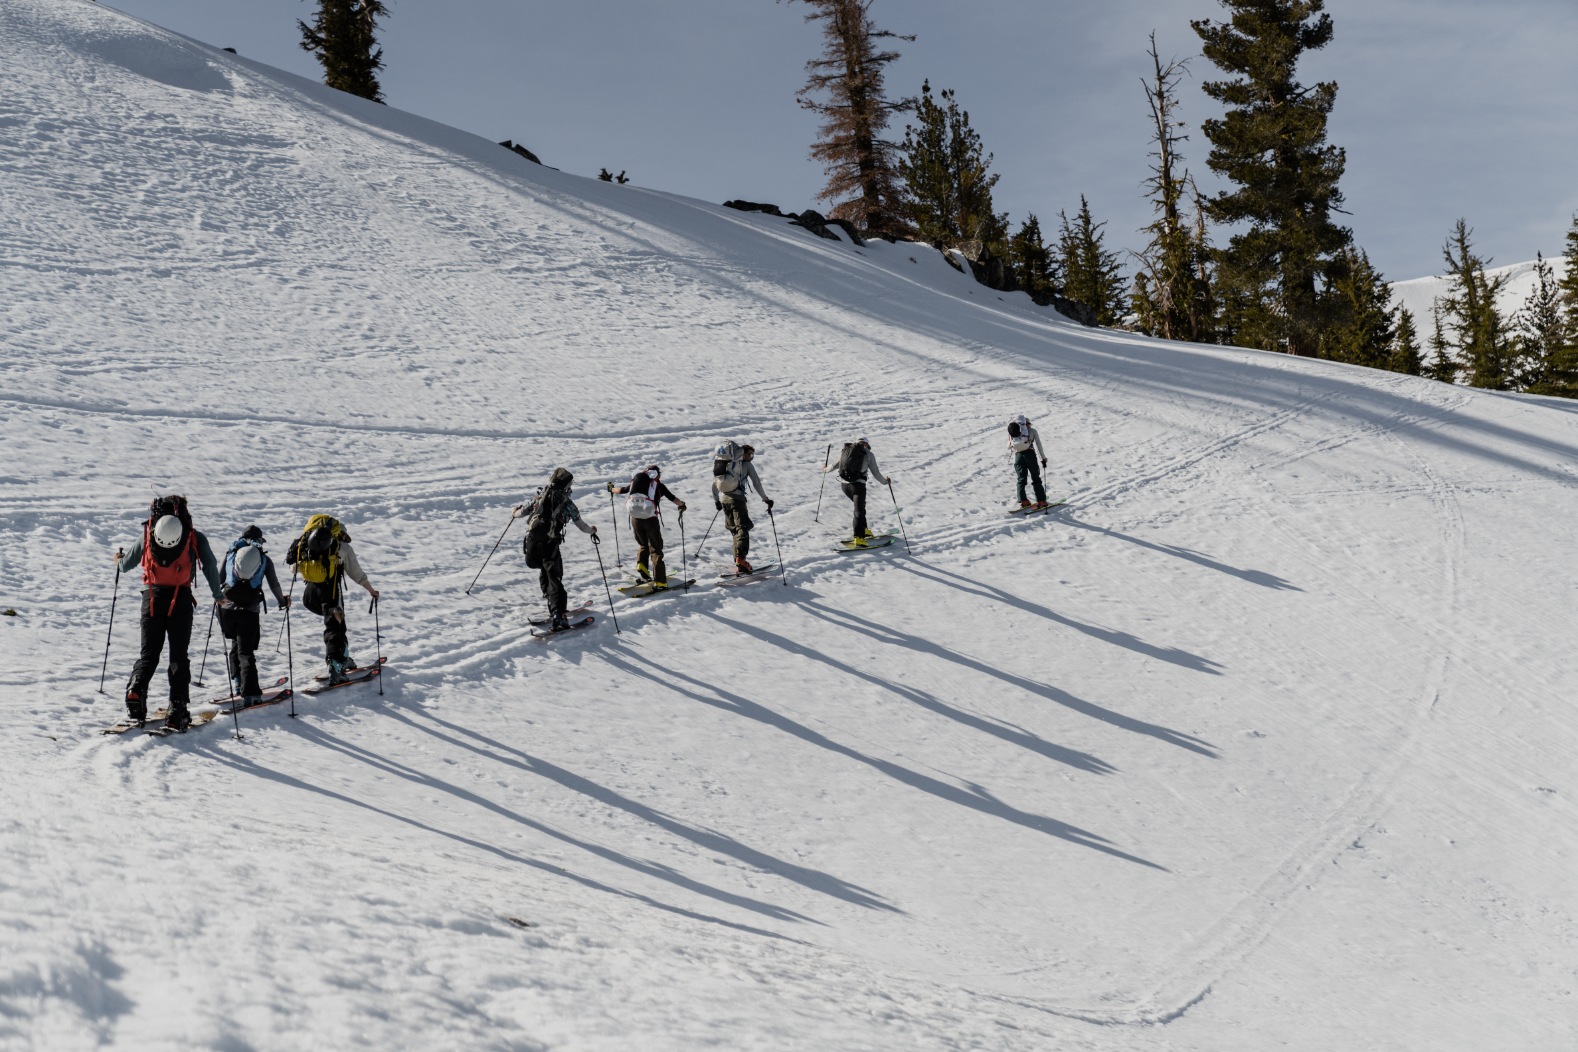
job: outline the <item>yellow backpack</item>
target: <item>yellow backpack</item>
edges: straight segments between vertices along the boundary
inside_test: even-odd
[[[298,551],[296,567],[302,579],[310,583],[319,584],[336,579],[340,573],[341,561],[339,554],[339,544],[345,533],[343,525],[335,518],[321,513],[310,517],[304,528],[297,546]],[[323,560],[311,558],[306,551],[305,538],[310,532],[320,527],[328,528],[335,539],[329,553]]]

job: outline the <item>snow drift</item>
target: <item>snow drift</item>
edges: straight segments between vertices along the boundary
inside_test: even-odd
[[[1572,715],[1578,418],[1569,407],[1326,363],[1082,330],[1016,296],[987,291],[915,246],[826,242],[772,218],[542,169],[487,141],[334,92],[78,0],[7,0],[0,16],[0,387],[6,456],[0,488],[0,693],[10,734],[0,741],[0,1044],[18,1048],[970,1049],[1571,1048],[1578,973]],[[133,537],[152,491],[181,491],[216,544],[258,522],[276,554],[312,512],[342,516],[384,601],[385,682],[246,715],[238,742],[221,722],[170,740],[105,737],[135,645],[135,583],[122,580],[104,695],[96,693],[114,579],[108,554]],[[693,512],[682,526],[692,556],[707,526],[708,450],[722,437],[753,441],[777,514],[753,535],[759,557],[781,542],[788,580],[619,605],[615,634],[590,546],[570,535],[571,589],[598,599],[599,626],[545,648],[526,635],[534,589],[509,536],[472,597],[463,592],[519,499],[560,463],[576,472],[582,510],[613,540],[602,484],[656,459]],[[834,553],[849,505],[819,474],[828,444],[866,434],[896,486],[872,495],[877,526],[901,512],[914,552]],[[1019,411],[1036,421],[1052,451],[1049,485],[1069,509],[1027,522],[1003,516],[1012,488],[1002,424]],[[311,618],[295,617],[291,658],[264,642],[265,674],[318,668]],[[715,527],[697,568],[706,582],[726,551]],[[352,648],[371,654],[371,622],[352,606]]]

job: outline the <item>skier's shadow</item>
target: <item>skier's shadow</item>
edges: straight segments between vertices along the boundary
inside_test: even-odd
[[[963,788],[904,767],[889,760],[865,754],[743,696],[687,674],[671,665],[663,668],[661,676],[644,664],[610,652],[604,654],[605,660],[628,675],[646,678],[662,689],[671,690],[706,705],[756,721],[868,767],[896,781],[941,799],[1046,835],[1153,869],[1169,872],[1166,867],[1113,846],[1105,837],[1059,820],[1021,810],[993,796],[987,789],[973,782]]]
[[[1238,568],[1211,558],[1197,551],[1179,546],[1154,542],[1120,532],[1107,527],[1079,520],[1070,513],[1059,516],[1062,520],[1077,528],[1128,542],[1142,548],[1188,561],[1209,569],[1235,577],[1250,583],[1276,590],[1302,591],[1304,590],[1284,579],[1268,572]]]
[[[900,568],[932,582],[945,585],[976,596],[1003,603],[1073,629],[1085,635],[1161,661],[1213,675],[1222,675],[1222,665],[1214,660],[1174,647],[1163,647],[1146,642],[1127,632],[1095,626],[1068,617],[989,584],[952,572],[920,559],[912,559],[894,564]],[[920,639],[874,623],[864,622],[873,628],[910,640]],[[927,648],[946,655],[958,656],[944,648],[928,643]],[[855,617],[838,610],[842,616]]]

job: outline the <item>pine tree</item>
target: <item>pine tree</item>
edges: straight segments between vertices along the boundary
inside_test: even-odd
[[[383,68],[382,51],[376,40],[377,21],[388,13],[383,0],[319,0],[318,11],[311,25],[298,20],[302,49],[314,53],[324,70],[324,83],[331,87],[380,103],[384,100],[376,73]]]
[[[1549,263],[1537,254],[1536,271],[1537,285],[1516,317],[1513,325],[1519,352],[1519,359],[1525,369],[1518,385],[1532,393],[1578,398],[1578,350],[1571,340],[1571,333],[1562,309],[1561,291]]]
[[[1458,360],[1468,369],[1470,386],[1499,390],[1511,389],[1516,379],[1516,349],[1506,334],[1503,320],[1495,301],[1506,282],[1506,275],[1490,279],[1485,272],[1487,261],[1474,254],[1471,230],[1461,218],[1442,249],[1450,282],[1448,293],[1439,300],[1445,331],[1456,348]]]
[[[1395,332],[1386,366],[1391,371],[1417,376],[1423,374],[1423,369],[1414,314],[1405,307],[1400,307]]]
[[[1431,360],[1422,368],[1423,376],[1450,384],[1455,384],[1460,367],[1452,355],[1443,329],[1441,305],[1439,299],[1432,304],[1432,319],[1433,325],[1430,345],[1432,352]]]
[[[833,202],[830,217],[848,220],[871,236],[896,237],[908,232],[903,217],[903,194],[897,171],[897,145],[882,136],[894,114],[914,108],[914,99],[889,100],[885,94],[884,67],[901,56],[895,50],[879,50],[878,41],[889,39],[913,41],[917,38],[877,29],[868,15],[873,0],[803,0],[812,8],[805,21],[822,23],[824,50],[822,56],[807,63],[808,81],[796,95],[802,106],[818,114],[822,122],[810,156],[823,162],[828,180],[818,199]]]
[[[1229,321],[1236,343],[1308,356],[1316,354],[1325,317],[1319,282],[1351,239],[1351,232],[1333,221],[1344,201],[1338,184],[1345,167],[1345,151],[1326,142],[1327,120],[1339,89],[1333,81],[1306,87],[1294,79],[1301,54],[1327,46],[1333,33],[1331,17],[1323,13],[1324,0],[1218,0],[1231,14],[1230,22],[1192,21],[1206,57],[1229,77],[1202,84],[1207,95],[1228,107],[1224,118],[1201,125],[1212,146],[1207,165],[1236,186],[1208,201],[1208,216],[1218,224],[1248,224],[1218,254],[1218,280],[1232,290],[1224,297],[1235,316]]]
[[[1037,216],[1032,212],[1009,242],[1009,258],[1018,277],[1020,285],[1038,303],[1048,303],[1058,291],[1059,284],[1055,259],[1051,250],[1046,244]]]
[[[1103,223],[1095,223],[1085,196],[1081,195],[1080,209],[1072,226],[1065,212],[1060,212],[1061,227],[1059,237],[1060,267],[1064,283],[1064,295],[1087,309],[1094,325],[1113,326],[1123,317],[1126,290],[1117,255],[1104,247]]]
[[[961,109],[951,88],[940,91],[941,104],[932,98],[929,80],[924,83],[916,110],[917,124],[907,126],[897,171],[905,181],[908,213],[921,239],[940,247],[956,245],[967,240],[979,241],[995,254],[1006,255],[1007,216],[994,210],[992,192],[999,177],[989,171],[993,156],[984,152],[979,135],[971,126],[968,112]]]
[[[1397,323],[1397,308],[1392,305],[1393,294],[1390,286],[1362,249],[1349,248],[1342,253],[1332,274],[1327,292],[1331,320],[1321,337],[1321,356],[1374,368],[1386,368],[1392,355]]]
[[[1176,87],[1187,69],[1187,62],[1174,60],[1165,66],[1161,63],[1153,31],[1148,52],[1153,64],[1152,80],[1144,83],[1153,129],[1152,174],[1142,185],[1152,201],[1156,219],[1144,230],[1150,234],[1150,242],[1138,256],[1141,268],[1134,282],[1133,305],[1141,331],[1164,338],[1201,341],[1211,327],[1202,305],[1210,293],[1199,285],[1202,276],[1196,235],[1184,218],[1182,204],[1186,188],[1193,185],[1186,171],[1180,172],[1179,144],[1188,140],[1177,118]]]

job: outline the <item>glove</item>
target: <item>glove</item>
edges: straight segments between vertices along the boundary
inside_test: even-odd
[[[609,493],[612,493],[614,490],[614,482],[610,481],[606,483],[606,487]]]
[[[764,504],[767,510],[771,512],[774,506],[774,501],[770,498],[764,498]]]
[[[379,589],[369,586],[367,590],[373,600],[379,599],[380,595]]]
[[[1042,468],[1046,468],[1048,464],[1048,459],[1043,457],[1040,463]]]
[[[599,543],[598,528],[595,526],[591,526],[591,536],[594,542],[595,543]]]
[[[287,595],[280,599],[279,604],[280,609],[288,609],[291,604],[291,597]]]
[[[682,516],[687,509],[687,505],[682,501],[677,503],[677,509]]]
[[[722,505],[721,500],[715,499],[715,509],[721,513]]]
[[[526,504],[517,504],[512,510],[512,518],[517,519],[525,516],[526,512]]]

